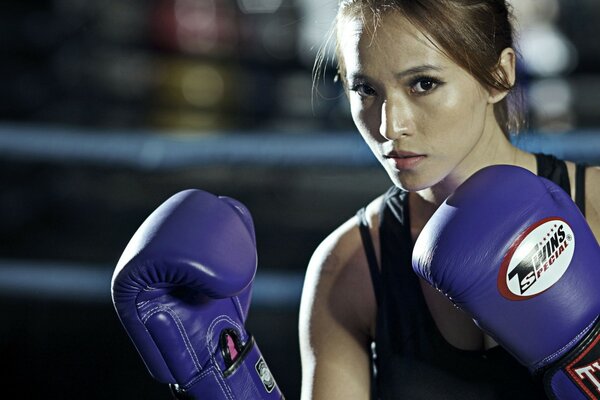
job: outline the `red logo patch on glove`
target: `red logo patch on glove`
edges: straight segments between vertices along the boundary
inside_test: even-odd
[[[564,274],[567,270],[573,257],[575,245],[575,240],[573,232],[568,223],[560,218],[556,217],[541,220],[532,225],[521,234],[510,247],[501,264],[498,279],[498,287],[501,294],[506,298],[512,300],[524,300],[538,295],[553,286]]]

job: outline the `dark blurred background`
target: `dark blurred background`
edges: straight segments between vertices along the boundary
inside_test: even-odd
[[[4,366],[0,398],[10,394],[25,399],[168,399],[167,389],[151,379],[116,317],[110,298],[110,280],[114,266],[131,235],[154,208],[177,191],[193,187],[236,198],[247,205],[255,218],[260,268],[248,323],[288,400],[300,398],[300,364],[297,334],[297,313],[304,271],[314,247],[334,228],[390,184],[353,128],[346,100],[329,67],[313,92],[311,72],[316,52],[324,42],[337,7],[333,0],[3,0],[0,4],[0,298],[4,316],[0,329],[0,356]],[[519,45],[522,55],[521,84],[524,89],[529,123],[528,130],[516,139],[523,148],[550,153],[576,161],[600,163],[600,3],[595,0],[520,0],[514,4],[519,18]]]

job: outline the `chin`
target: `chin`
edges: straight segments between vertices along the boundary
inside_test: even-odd
[[[388,170],[388,174],[394,185],[408,192],[416,192],[430,188],[440,182],[443,178],[441,178],[431,174],[425,174],[414,171],[406,171],[400,172],[396,170],[392,171]]]
[[[430,182],[424,182],[420,180],[417,176],[403,176],[406,174],[399,174],[397,172],[389,174],[392,181],[394,185],[406,191],[410,192],[414,192],[422,190],[427,188],[431,186]]]

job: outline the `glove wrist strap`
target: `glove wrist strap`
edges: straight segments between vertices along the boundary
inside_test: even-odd
[[[234,360],[224,372],[213,366],[205,369],[199,377],[186,388],[179,385],[170,385],[171,391],[177,400],[240,400],[245,399],[268,400],[283,400],[284,398],[271,373],[259,349],[252,336],[249,336],[248,341]]]
[[[547,394],[552,400],[562,400],[566,399],[573,400],[600,400],[600,318],[598,318],[593,327],[587,334],[583,340],[560,360],[548,370],[544,374],[544,387]]]

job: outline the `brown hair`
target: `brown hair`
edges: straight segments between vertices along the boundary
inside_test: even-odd
[[[494,111],[497,121],[506,135],[517,132],[523,125],[520,101],[508,79],[504,74],[498,74],[498,63],[501,52],[506,48],[514,48],[514,32],[512,24],[512,10],[505,0],[341,0],[336,20],[333,29],[338,32],[337,25],[345,18],[361,18],[374,33],[385,14],[396,12],[405,17],[416,27],[424,33],[427,37],[439,50],[472,75],[483,86],[503,91],[509,91],[509,95],[495,105]],[[345,67],[340,51],[338,38],[335,49],[338,65],[338,75],[345,82]],[[316,69],[322,68],[324,51],[321,51],[315,64]]]

